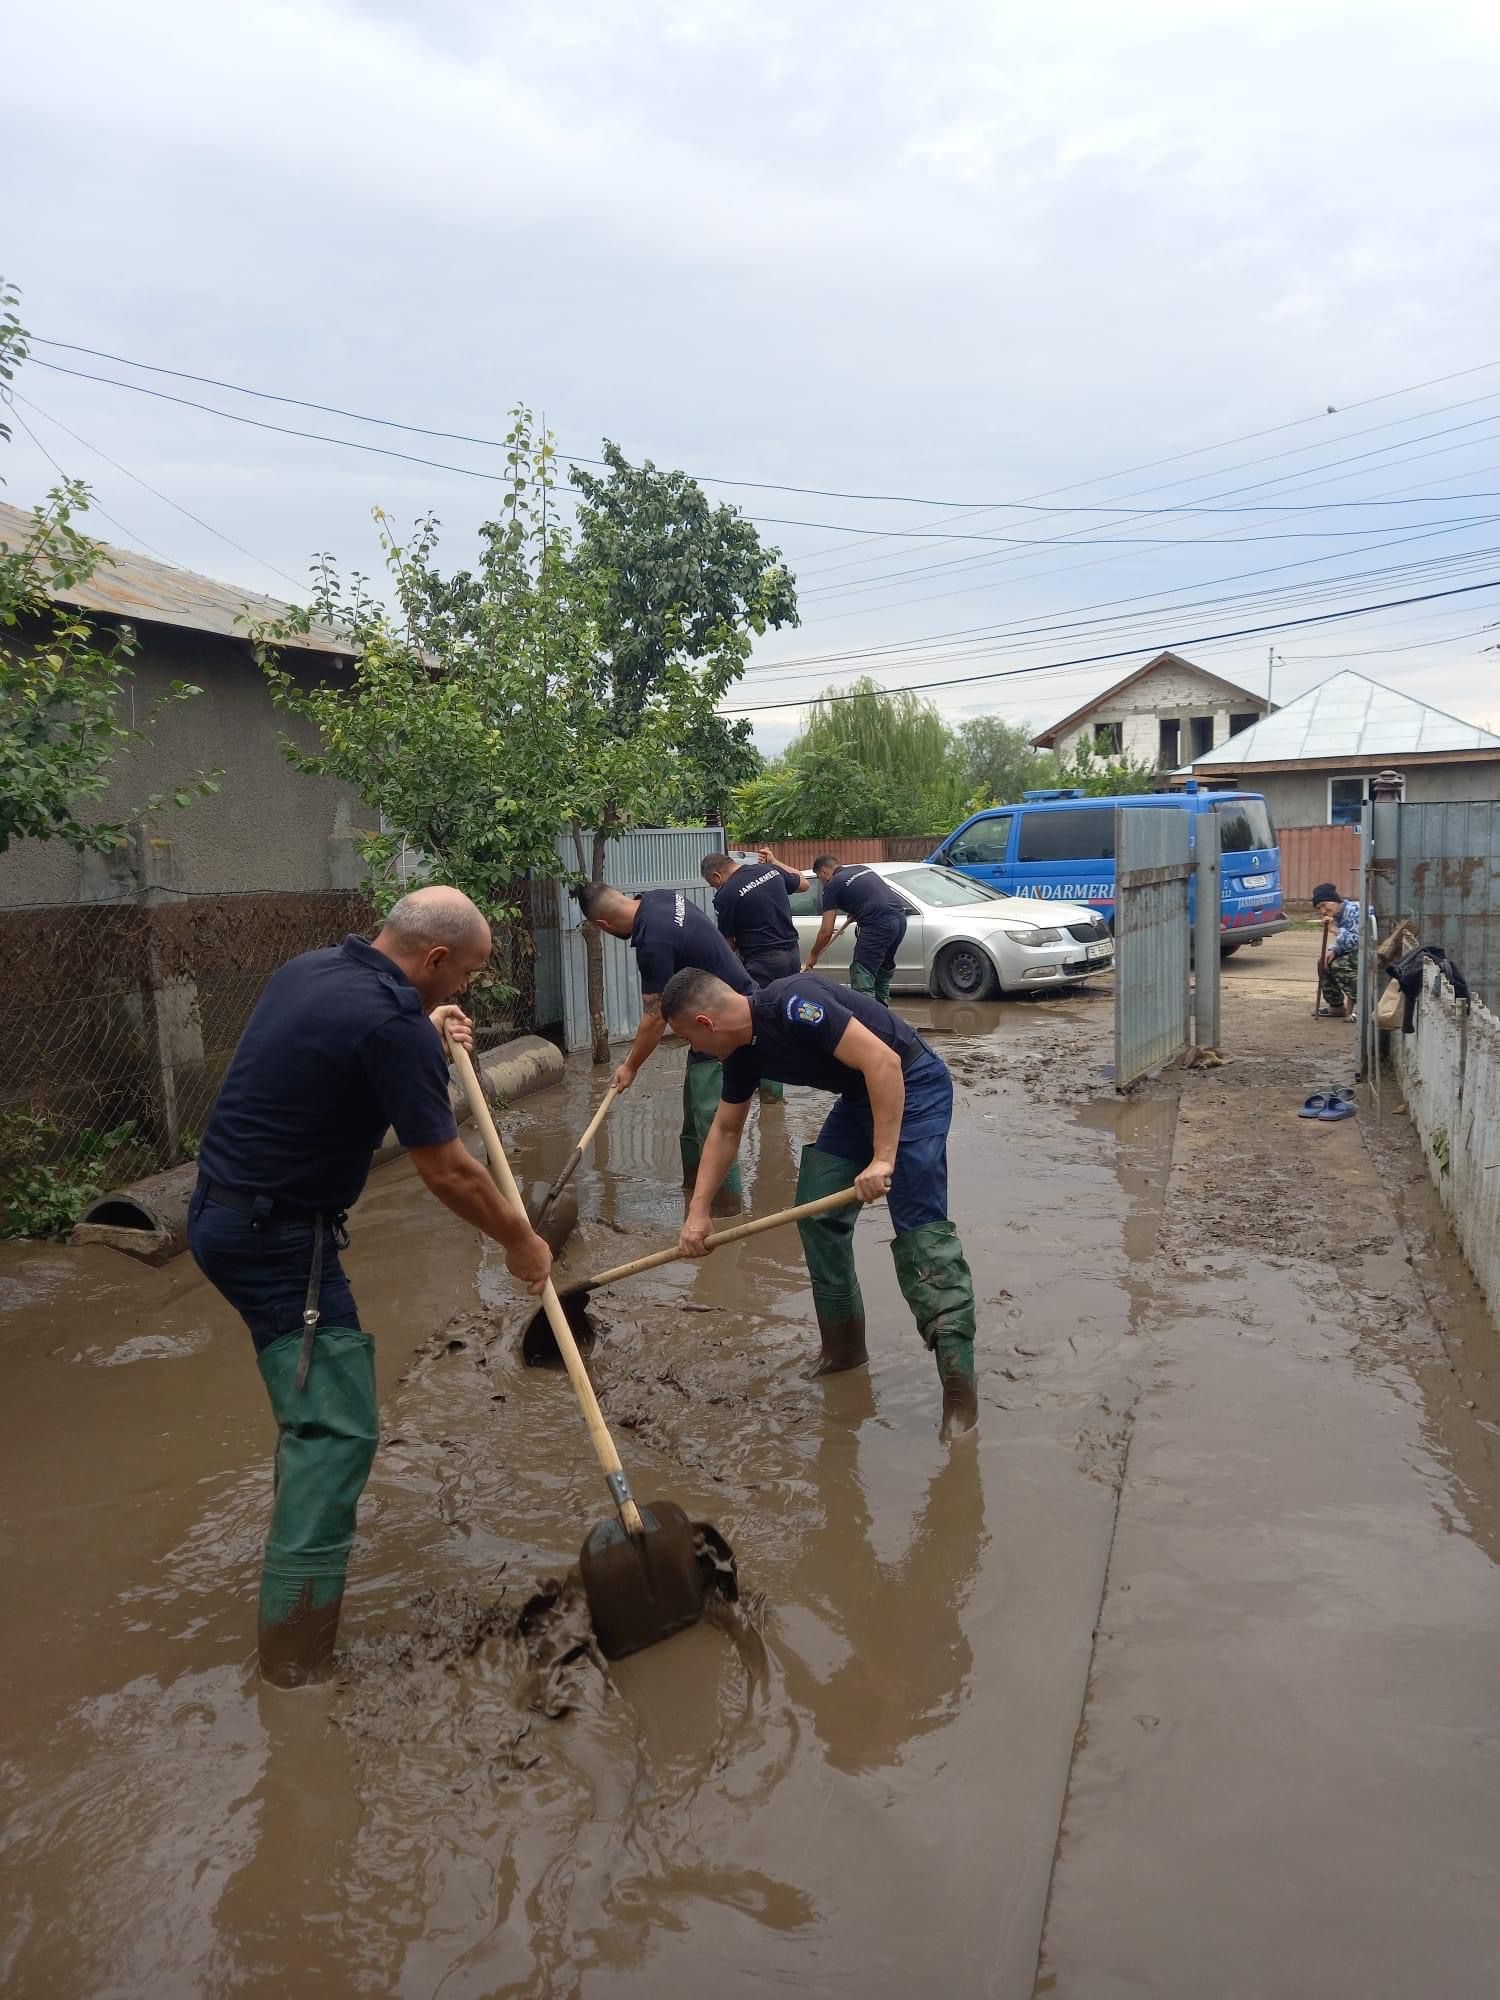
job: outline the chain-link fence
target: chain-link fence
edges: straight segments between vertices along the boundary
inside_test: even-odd
[[[292,956],[375,930],[375,911],[363,893],[238,892],[59,907],[21,907],[0,912],[0,1222],[12,1233],[47,1233],[63,1225],[80,1189],[107,1186],[192,1158],[228,1061],[269,976]],[[535,1026],[535,942],[532,903],[544,924],[557,901],[551,884],[522,885],[519,919],[497,931],[494,959],[468,998],[483,1047]]]

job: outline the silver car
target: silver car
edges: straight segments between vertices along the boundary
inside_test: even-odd
[[[923,993],[950,1000],[976,1000],[1077,982],[1113,971],[1114,947],[1109,927],[1087,905],[1002,895],[956,871],[924,862],[868,864],[895,889],[908,910],[908,926],[898,954],[892,990]],[[819,929],[820,893],[817,884],[790,899],[804,959]],[[819,961],[818,971],[847,978],[854,940],[853,928],[841,929]]]

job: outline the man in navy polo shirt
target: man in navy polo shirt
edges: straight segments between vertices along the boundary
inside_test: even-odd
[[[852,1186],[864,1203],[887,1197],[895,1235],[892,1246],[897,1278],[926,1346],[934,1353],[943,1391],[943,1437],[970,1431],[978,1420],[974,1364],[975,1302],[971,1275],[947,1207],[947,1140],[952,1118],[952,1080],[945,1066],[911,1026],[869,996],[804,973],[774,981],[748,997],[706,973],[685,970],[669,981],[661,1006],[675,1033],[723,1063],[722,1099],[707,1139],[680,1241],[684,1255],[704,1255],[713,1192],[737,1155],[751,1097],[764,1076],[823,1089],[838,1098],[812,1146],[803,1149],[797,1191],[799,1205]],[[853,1204],[799,1225],[822,1338],[819,1375],[865,1364],[865,1317],[851,1243],[858,1208]]]
[[[626,1091],[666,1034],[667,1024],[661,1012],[660,996],[673,975],[686,967],[711,971],[737,992],[754,991],[751,978],[704,912],[679,889],[645,890],[635,897],[603,884],[587,884],[576,892],[585,919],[609,934],[629,942],[635,954],[642,991],[642,1016],[629,1053],[613,1074],[612,1088]],[[720,1094],[720,1065],[713,1056],[689,1053],[683,1084],[683,1119],[680,1141],[684,1189],[691,1189],[697,1175],[703,1140],[713,1121]],[[743,1204],[742,1182],[737,1165],[720,1180],[718,1214],[732,1212]]]
[[[889,1003],[897,953],[907,928],[907,907],[897,891],[867,864],[840,864],[835,856],[825,855],[815,858],[813,872],[822,885],[823,919],[805,966],[812,971],[833,936],[836,913],[843,911],[856,923],[857,935],[850,972],[850,987],[856,991],[872,993],[882,1005]]]
[[[298,1686],[328,1664],[335,1641],[358,1500],[373,1460],[378,1431],[373,1345],[364,1330],[338,1253],[348,1240],[343,1226],[385,1132],[392,1126],[425,1183],[448,1208],[502,1244],[511,1275],[535,1291],[551,1270],[549,1248],[498,1194],[486,1169],[463,1147],[450,1103],[442,1030],[470,1046],[468,1019],[450,1002],[490,957],[490,931],[479,909],[456,889],[418,889],[395,904],[373,944],[352,935],[341,946],[306,953],[280,968],[268,982],[231,1060],[203,1136],[189,1218],[189,1244],[200,1269],[246,1320],[279,1429],[275,1497],[261,1580],[258,1639],[261,1673],[278,1686]]]
[[[800,945],[789,897],[805,888],[805,877],[773,860],[768,850],[762,850],[759,864],[739,864],[727,853],[710,854],[700,865],[701,874],[714,891],[714,909],[718,930],[730,944],[758,988],[801,969]],[[763,1102],[782,1101],[783,1085],[767,1079],[759,1091]]]

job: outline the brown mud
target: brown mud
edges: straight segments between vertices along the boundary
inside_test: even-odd
[[[1031,1994],[1047,1918],[1040,1990],[1079,1994],[1386,1991],[1376,1983],[1233,1984],[1285,1827],[1259,1797],[1260,1860],[1235,1855],[1240,1899],[1218,1951],[1139,1916],[1144,1860],[1095,1800],[1144,1797],[1204,1759],[1202,1728],[1153,1732],[1157,1772],[1134,1775],[1129,1721],[1113,1781],[1088,1761],[1115,1728],[1107,1651],[1144,1582],[1120,1569],[1135,1537],[1188,1632],[1206,1568],[1245,1544],[1244,1521],[1215,1496],[1202,1548],[1171,1548],[1131,1511],[1141,1437],[1182,1391],[1181,1329],[1225,1325],[1264,1421],[1318,1369],[1359,1404],[1392,1528],[1374,1551],[1429,1577],[1430,1605],[1499,1628],[1486,1333],[1454,1279],[1409,1153],[1386,1164],[1410,1213],[1393,1217],[1356,1121],[1314,1134],[1265,1118],[1284,1081],[1247,1061],[1116,1101],[1108,1081],[1110,1008],[1100,994],[993,1006],[912,1005],[958,1081],[952,1200],[980,1295],[979,1434],[949,1448],[938,1443],[939,1385],[895,1286],[885,1210],[867,1212],[857,1234],[871,1367],[809,1381],[818,1339],[792,1230],[601,1293],[591,1370],[636,1492],[717,1524],[736,1550],[742,1595],[669,1643],[608,1667],[594,1646],[575,1566],[584,1533],[610,1506],[565,1379],[521,1360],[530,1303],[400,1162],[378,1170],[354,1218],[349,1268],[379,1355],[383,1443],[362,1509],[335,1681],[289,1696],[260,1688],[253,1671],[255,1589],[273,1436],[246,1334],[186,1260],[152,1272],[102,1250],[1,1248],[0,1546],[6,1585],[0,1772],[0,1990],[28,1995],[568,1995]],[[678,1058],[663,1051],[612,1115],[573,1185],[581,1210],[559,1280],[666,1244],[678,1225]],[[745,1152],[750,1211],[786,1207],[821,1101],[798,1091],[753,1115]],[[519,1175],[548,1180],[585,1122],[598,1080],[575,1059],[561,1087],[520,1105],[505,1126]],[[1360,1217],[1334,1287],[1307,1219],[1309,1174]],[[1276,988],[1272,948],[1226,968],[1226,1024],[1237,992]],[[1231,1608],[1210,1593],[1209,1635],[1234,1653]],[[1426,1989],[1466,1993],[1472,1953]],[[1243,1092],[1233,1149],[1220,1149],[1228,1092]],[[1246,1181],[1270,1206],[1259,1229],[1244,1218]],[[1475,1841],[1480,1808],[1462,1792],[1460,1826]],[[1130,1838],[1175,1850],[1149,1819]]]

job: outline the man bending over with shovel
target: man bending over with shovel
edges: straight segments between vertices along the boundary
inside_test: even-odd
[[[261,1578],[258,1641],[261,1676],[280,1687],[299,1686],[328,1664],[335,1643],[357,1505],[377,1448],[378,1420],[373,1344],[362,1325],[338,1252],[348,1242],[343,1220],[364,1186],[375,1149],[392,1125],[426,1185],[446,1207],[502,1244],[511,1276],[538,1290],[552,1265],[548,1246],[498,1193],[485,1169],[462,1145],[451,1108],[441,1031],[468,1045],[470,1024],[452,1000],[490,957],[491,935],[480,910],[455,888],[432,886],[411,893],[394,905],[373,944],[359,937],[294,958],[271,977],[238,1044],[203,1135],[189,1217],[189,1244],[196,1263],[248,1325],[279,1432],[274,1503]]]
[[[953,1102],[950,1072],[912,1028],[873,998],[806,973],[782,978],[747,996],[705,971],[682,971],[668,981],[661,1007],[675,1034],[723,1063],[722,1097],[706,1141],[680,1243],[684,1255],[705,1255],[713,1195],[736,1158],[751,1099],[763,1077],[823,1089],[838,1098],[813,1145],[802,1152],[797,1192],[798,1204],[853,1186],[863,1203],[887,1197],[896,1233],[892,1247],[898,1281],[927,1347],[934,1353],[943,1390],[943,1437],[971,1430],[978,1419],[974,1359],[975,1307],[972,1279],[955,1227],[947,1215],[947,1145]],[[865,1319],[851,1243],[858,1208],[853,1204],[799,1225],[823,1344],[817,1374],[836,1372],[866,1364]]]
[[[575,891],[585,919],[606,933],[629,942],[635,954],[642,991],[642,1016],[630,1050],[613,1075],[611,1088],[626,1091],[667,1033],[660,997],[675,973],[687,968],[710,971],[738,993],[755,990],[750,975],[706,914],[679,889],[654,889],[631,896],[608,885],[590,883]],[[695,1051],[689,1055],[684,1077],[680,1145],[684,1191],[691,1190],[698,1174],[702,1144],[712,1124],[720,1093],[720,1066],[715,1056]],[[743,1189],[737,1164],[715,1182],[716,1196],[723,1182],[718,1213],[733,1213],[742,1205]]]

